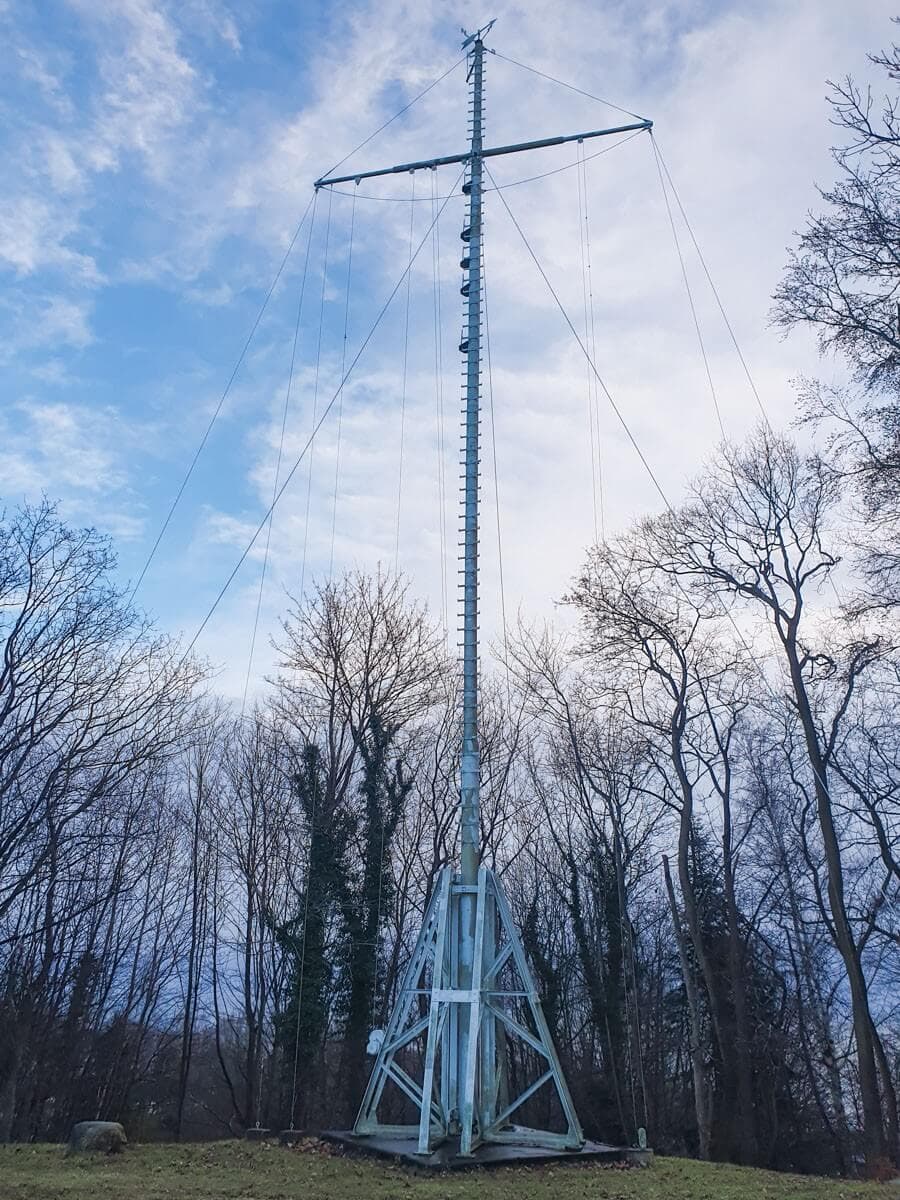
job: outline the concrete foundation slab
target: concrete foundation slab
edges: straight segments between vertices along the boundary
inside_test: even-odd
[[[449,1139],[428,1156],[417,1153],[417,1138],[358,1136],[349,1131],[326,1131],[321,1136],[324,1140],[340,1146],[350,1153],[379,1157],[427,1171],[450,1171],[518,1165],[533,1166],[546,1163],[631,1162],[637,1165],[648,1165],[652,1158],[652,1151],[589,1141],[578,1151],[555,1150],[503,1143],[485,1143],[470,1156],[459,1156],[459,1138]]]

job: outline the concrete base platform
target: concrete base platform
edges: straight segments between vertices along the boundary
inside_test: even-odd
[[[349,1131],[326,1131],[321,1136],[324,1140],[340,1146],[350,1153],[379,1157],[427,1171],[453,1171],[477,1168],[521,1165],[530,1166],[553,1163],[629,1162],[635,1165],[650,1165],[653,1151],[588,1141],[581,1149],[576,1151],[556,1150],[503,1143],[482,1144],[470,1157],[459,1156],[459,1138],[449,1139],[428,1156],[417,1153],[417,1139],[413,1137],[398,1137],[358,1136]]]

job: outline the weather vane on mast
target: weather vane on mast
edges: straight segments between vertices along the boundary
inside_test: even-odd
[[[483,147],[484,38],[496,22],[492,21],[470,35],[463,29],[471,97],[470,146],[463,153],[318,180],[317,187],[461,163],[467,207],[460,264],[463,273],[464,325],[459,347],[463,360],[462,574],[460,615],[462,639],[462,718],[460,736],[460,855],[458,872],[447,866],[440,872],[376,1059],[352,1135],[375,1145],[388,1138],[402,1151],[397,1139],[407,1139],[407,1152],[429,1156],[458,1136],[458,1154],[468,1158],[482,1145],[504,1143],[515,1158],[515,1147],[535,1147],[552,1152],[580,1152],[586,1143],[543,1012],[526,956],[498,877],[481,864],[480,765],[478,738],[478,593],[479,473],[483,283],[482,199],[483,159],[653,127],[649,121],[491,148]],[[559,1130],[521,1126],[513,1120],[539,1090],[555,1091]],[[517,1042],[538,1065],[536,1077],[513,1092],[507,1067],[510,1050]],[[416,1123],[394,1124],[379,1119],[380,1107],[397,1109],[397,1092],[415,1107]],[[406,1070],[424,1040],[418,1079]]]
[[[461,26],[460,30],[464,35],[464,40],[461,44],[461,49],[466,49],[475,42],[483,40],[484,36],[491,30],[496,22],[496,18],[494,18],[479,30],[472,34],[468,34],[465,28]]]

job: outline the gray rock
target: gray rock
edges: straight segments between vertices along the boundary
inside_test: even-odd
[[[127,1144],[127,1138],[123,1127],[119,1122],[96,1121],[85,1121],[74,1124],[67,1148],[69,1153],[84,1152],[106,1153],[108,1154],[120,1152]]]

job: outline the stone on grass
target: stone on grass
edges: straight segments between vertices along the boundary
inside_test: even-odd
[[[79,1152],[119,1153],[127,1144],[127,1138],[123,1127],[119,1122],[101,1121],[84,1121],[75,1124],[71,1132],[68,1147],[68,1153]]]

